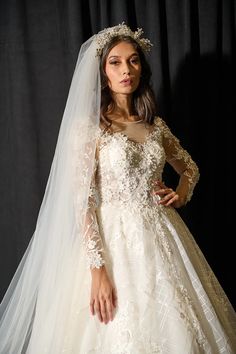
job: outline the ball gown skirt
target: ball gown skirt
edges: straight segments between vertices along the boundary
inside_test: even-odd
[[[97,212],[101,235],[104,241],[106,252],[106,268],[115,285],[118,300],[114,318],[106,324],[99,321],[97,315],[92,316],[89,306],[91,283],[91,272],[86,268],[84,251],[80,248],[80,254],[74,253],[75,260],[71,261],[70,275],[73,280],[73,292],[66,295],[71,306],[68,314],[62,311],[56,318],[53,305],[40,327],[35,326],[27,353],[33,354],[58,353],[57,342],[60,347],[63,333],[63,350],[59,353],[82,354],[151,354],[157,353],[169,354],[193,354],[204,353],[215,354],[219,353],[229,354],[233,352],[228,343],[227,335],[224,330],[228,324],[227,319],[232,309],[222,289],[187,227],[175,209],[171,207],[158,206],[141,210],[129,209],[101,205]],[[53,333],[58,326],[54,321],[58,321],[62,329],[59,339],[57,332]],[[61,281],[68,282],[62,277]]]

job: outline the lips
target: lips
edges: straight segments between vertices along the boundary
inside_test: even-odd
[[[125,79],[120,82],[120,83],[124,85],[130,85],[134,82],[133,81],[132,79]]]

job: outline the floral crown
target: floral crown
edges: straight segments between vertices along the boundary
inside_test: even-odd
[[[143,50],[147,52],[150,51],[150,50],[153,45],[150,41],[149,39],[144,38],[140,38],[144,32],[143,32],[142,28],[138,28],[137,31],[134,32],[123,22],[117,26],[106,28],[95,35],[95,39],[97,43],[97,56],[100,56],[102,53],[102,51],[105,46],[112,38],[117,36],[122,35],[128,36],[132,38],[139,44],[142,49]]]

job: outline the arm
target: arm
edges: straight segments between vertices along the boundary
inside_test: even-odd
[[[113,320],[114,312],[116,305],[117,298],[115,288],[106,270],[104,256],[104,250],[101,237],[99,233],[99,228],[96,215],[96,209],[99,203],[98,196],[98,192],[96,186],[96,175],[98,163],[97,154],[97,149],[93,173],[90,188],[87,211],[85,219],[85,231],[83,239],[86,248],[87,260],[88,264],[90,267],[92,279],[91,285],[90,304],[90,310],[92,315],[97,314],[99,320],[107,324],[109,320]]]
[[[116,294],[115,289],[108,276],[103,255],[103,249],[102,240],[99,233],[99,229],[96,214],[96,209],[98,205],[98,195],[96,185],[96,175],[98,163],[97,153],[98,149],[96,151],[94,160],[94,140],[97,136],[97,131],[94,132],[93,126],[89,131],[85,129],[86,136],[82,130],[78,132],[75,126],[71,141],[73,145],[74,157],[72,161],[75,173],[74,177],[75,191],[75,216],[79,234],[81,237],[81,241],[85,246],[87,264],[91,271],[91,283],[90,310],[92,315],[97,314],[100,321],[107,322],[108,318],[112,320],[114,307],[116,306]],[[77,193],[78,185],[82,194]],[[88,181],[90,184],[88,187]]]
[[[97,154],[96,150],[96,156],[95,160],[93,173],[91,182],[88,202],[88,206],[85,218],[85,225],[83,237],[83,242],[85,246],[87,258],[87,264],[90,269],[99,268],[105,263],[103,256],[104,250],[102,240],[99,232],[99,228],[97,220],[96,211],[98,204],[98,194],[96,186],[96,175],[98,163]]]
[[[179,141],[172,133],[166,124],[160,117],[158,123],[161,127],[162,133],[163,145],[166,155],[166,160],[174,169],[180,176],[178,185],[175,192],[179,195],[179,202],[180,206],[185,204],[191,199],[193,192],[195,186],[199,179],[200,174],[198,168],[196,164],[192,159],[189,153],[181,146]]]

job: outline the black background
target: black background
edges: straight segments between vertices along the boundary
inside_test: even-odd
[[[235,52],[235,2],[230,0],[155,0],[143,1],[106,0],[94,1],[62,0],[54,1],[42,0],[0,1],[0,179],[0,297],[4,294],[33,233],[51,165],[64,108],[80,45],[93,34],[106,27],[125,21],[133,30],[141,26],[154,46],[148,58],[153,72],[152,80],[158,104],[158,112],[191,155],[199,167],[201,176],[191,201],[180,213],[186,222],[233,305],[236,306],[236,294],[234,283],[235,251],[233,246],[235,227],[233,194],[235,186],[232,169],[234,164],[233,148],[235,140],[233,121],[235,114],[235,98],[233,91]],[[177,180],[170,168],[165,169],[165,182],[174,186]]]

